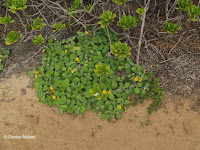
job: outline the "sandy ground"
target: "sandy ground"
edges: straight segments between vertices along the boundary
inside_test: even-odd
[[[165,95],[164,101],[162,107],[151,115],[149,119],[151,121],[149,125],[142,127],[141,124],[147,116],[146,106],[150,105],[148,101],[135,107],[130,107],[126,113],[124,113],[121,120],[111,123],[105,120],[100,120],[97,113],[89,112],[82,116],[68,115],[67,114],[61,115],[58,112],[56,108],[51,108],[39,102],[36,96],[35,90],[31,87],[30,80],[26,75],[22,75],[18,76],[14,75],[10,78],[0,82],[0,150],[83,150],[200,150],[200,113],[195,111],[190,107],[196,102],[179,96]],[[36,138],[30,139],[24,139],[22,135],[34,136]],[[21,136],[21,139],[10,139],[14,136]],[[3,138],[6,134],[7,139]]]

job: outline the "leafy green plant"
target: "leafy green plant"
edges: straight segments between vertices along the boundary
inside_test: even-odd
[[[6,0],[5,5],[6,6],[8,7],[10,12],[14,13],[18,10],[23,10],[27,8],[27,4],[26,6],[27,0]]]
[[[10,16],[5,17],[7,16],[3,17],[0,17],[0,24],[4,24],[13,23],[14,21],[15,20],[11,20],[11,16],[9,15]]]
[[[7,50],[3,48],[0,47],[0,71],[3,70],[3,61],[4,61],[8,58],[9,54],[9,50]]]
[[[82,5],[82,1],[80,0],[74,0],[73,5],[67,9],[69,10],[67,11],[71,12],[76,10]]]
[[[188,15],[192,21],[197,21],[196,17],[200,15],[200,8],[199,7],[195,5],[190,5],[192,6],[187,6],[185,9],[188,14]]]
[[[121,5],[126,2],[128,1],[126,0],[112,0],[113,2]]]
[[[10,31],[7,35],[5,39],[4,39],[6,44],[9,45],[10,45],[18,41],[22,36],[22,34],[20,34],[15,31]]]
[[[34,36],[36,37],[32,40],[33,44],[37,45],[42,44],[44,43],[44,39],[42,35],[41,34],[38,36]]]
[[[92,10],[92,5],[90,4],[85,6],[86,11],[91,12],[92,11],[91,8]]]
[[[131,47],[127,45],[129,44],[125,43],[122,43],[119,41],[117,42],[111,46],[112,54],[113,54],[118,57],[126,57],[127,55],[131,55],[131,51],[130,53],[131,49]]]
[[[114,20],[116,16],[116,14],[114,14],[109,10],[107,11],[105,11],[102,15],[101,14],[99,18],[102,20],[97,23],[102,25],[100,26],[103,28],[105,28],[105,26],[109,24],[114,21]]]
[[[185,10],[186,8],[187,7],[192,5],[192,4],[191,0],[179,0],[178,3],[179,8],[176,9],[178,9]]]
[[[171,23],[173,22],[168,22],[166,23],[165,24],[165,31],[171,34],[171,33],[175,34],[180,28],[181,27],[176,24]]]
[[[132,16],[128,15],[130,16],[123,15],[121,19],[120,17],[120,19],[117,23],[118,26],[122,26],[123,28],[127,30],[129,27],[136,27],[137,23],[141,22],[140,21],[140,18],[137,16]]]
[[[65,112],[69,113],[82,114],[91,109],[95,112],[98,112],[101,119],[121,119],[122,112],[126,112],[132,102],[128,96],[135,95],[141,100],[153,94],[155,99],[157,93],[161,91],[156,87],[157,83],[152,81],[152,77],[140,66],[134,63],[131,58],[127,56],[124,60],[120,60],[115,57],[106,57],[110,50],[110,46],[108,41],[107,35],[101,27],[94,35],[82,33],[79,32],[77,37],[72,37],[68,39],[60,41],[56,41],[56,39],[50,39],[47,46],[45,46],[41,65],[38,69],[28,72],[29,76],[36,79],[34,86],[37,91],[37,94],[39,101],[50,106],[55,105],[61,114]],[[110,38],[112,43],[116,43],[118,39],[114,33],[110,31]],[[157,105],[157,100],[155,106],[150,108],[153,110]]]
[[[143,7],[139,8],[137,8],[136,11],[138,14],[144,14],[145,12],[145,8]]]
[[[41,22],[44,20],[38,17],[34,20],[32,27],[33,30],[37,30],[38,29],[42,30],[42,29],[46,24]]]
[[[96,69],[94,71],[98,76],[105,75],[109,74],[110,68],[110,66],[108,66],[104,65],[106,64],[100,63],[96,65],[95,66]]]
[[[60,22],[57,23],[52,26],[57,30],[55,30],[52,32],[58,31],[64,28],[65,28],[65,24],[63,24]]]

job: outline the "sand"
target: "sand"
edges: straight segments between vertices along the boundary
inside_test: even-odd
[[[191,98],[187,98],[179,96],[164,94],[164,97],[162,106],[158,111],[151,114],[149,118],[150,122],[148,126],[142,126],[142,123],[147,116],[146,107],[151,103],[148,101],[135,107],[130,107],[126,113],[123,113],[122,119],[111,123],[105,120],[100,120],[97,113],[91,111],[87,112],[82,116],[70,115],[66,114],[60,115],[57,109],[53,107],[49,107],[39,102],[35,91],[31,85],[32,80],[30,80],[26,74],[20,76],[14,75],[7,79],[0,81],[0,150],[200,150],[200,113],[191,108],[191,106],[195,106],[195,100]],[[26,139],[24,136],[32,136],[31,139]],[[12,139],[16,136],[20,139]]]

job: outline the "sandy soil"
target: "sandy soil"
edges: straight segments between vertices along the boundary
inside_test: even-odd
[[[150,105],[148,101],[135,107],[132,107],[128,109],[127,113],[124,113],[122,119],[113,123],[111,123],[105,120],[100,120],[97,114],[91,111],[82,116],[68,115],[67,114],[61,115],[58,112],[56,108],[51,108],[39,102],[37,99],[35,91],[30,84],[31,80],[25,75],[18,76],[14,75],[10,78],[0,82],[0,150],[53,150],[57,149],[58,150],[200,150],[200,113],[194,111],[191,107],[195,102],[192,98],[188,99],[178,96],[165,95],[164,101],[162,107],[156,112],[149,116],[149,120],[151,121],[149,125],[142,127],[141,124],[147,116],[146,106]],[[12,136],[21,136],[26,135],[35,136],[35,139],[8,139]],[[7,140],[3,137],[7,135]]]

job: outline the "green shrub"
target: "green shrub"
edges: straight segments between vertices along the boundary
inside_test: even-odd
[[[125,43],[122,43],[119,41],[117,42],[111,46],[112,54],[113,54],[117,57],[126,57],[127,55],[131,55],[131,47],[127,45],[129,44]]]
[[[23,10],[27,8],[27,4],[26,6],[27,0],[6,0],[5,6],[7,6],[8,7],[10,12],[15,13],[17,9],[18,10]]]
[[[19,32],[14,31],[10,31],[7,35],[5,39],[4,39],[6,44],[9,45],[10,45],[16,42],[21,38],[22,34],[17,33]]]
[[[171,34],[171,33],[175,34],[180,28],[177,24],[173,24],[172,22],[169,22],[165,23],[165,31]]]
[[[127,56],[122,60],[116,59],[116,57],[106,57],[110,49],[110,45],[103,29],[98,31],[95,35],[80,33],[78,37],[72,37],[69,39],[60,41],[56,41],[52,39],[48,41],[47,47],[45,47],[42,62],[41,61],[42,66],[35,70],[29,72],[30,77],[35,78],[34,88],[36,88],[39,101],[50,106],[56,106],[62,115],[63,112],[81,114],[91,109],[95,112],[99,112],[99,117],[102,119],[112,119],[114,118],[121,119],[121,113],[126,111],[130,104],[129,96],[134,95],[138,95],[142,99],[146,98],[151,95],[155,95],[154,98],[156,99],[156,103],[151,106],[149,113],[157,106],[157,101],[161,102],[161,97],[156,98],[155,97],[157,93],[162,93],[161,89],[155,85],[154,80],[141,66],[134,64],[131,58]],[[112,43],[116,43],[117,39],[115,33],[110,33]]]
[[[121,5],[126,2],[128,1],[126,0],[112,0],[113,2]]]
[[[123,28],[127,30],[128,28],[132,27],[136,27],[137,23],[141,22],[140,21],[140,18],[137,16],[132,16],[128,15],[130,16],[123,15],[122,18],[121,17],[117,24],[118,26],[122,26]]]
[[[14,21],[15,20],[11,20],[11,16],[9,14],[6,18],[6,16],[4,17],[0,17],[0,24],[4,24],[13,23]]]
[[[99,18],[102,20],[97,23],[102,25],[100,26],[103,28],[107,27],[105,26],[107,25],[114,21],[114,20],[116,16],[116,14],[114,14],[109,10],[107,11],[105,11],[102,15],[101,14]]]
[[[33,44],[38,45],[43,44],[44,43],[44,39],[42,35],[41,34],[38,36],[34,36],[36,37],[32,40]]]
[[[3,61],[4,61],[8,58],[9,54],[9,50],[7,50],[3,48],[0,47],[0,71],[3,70]]]

